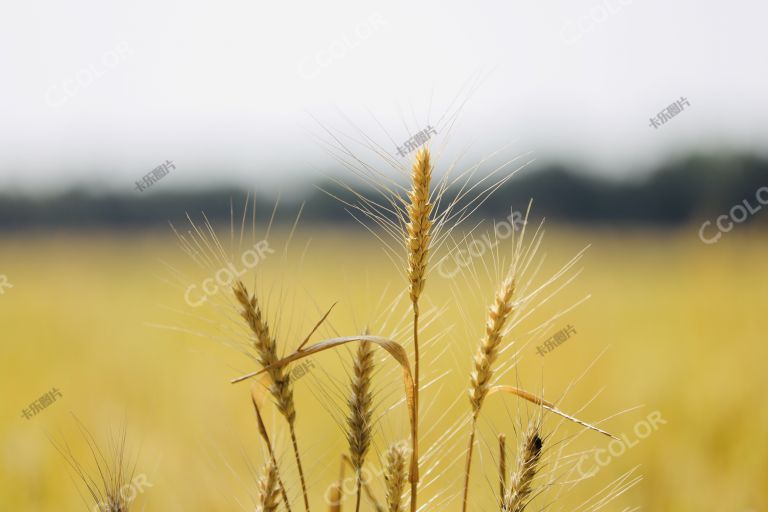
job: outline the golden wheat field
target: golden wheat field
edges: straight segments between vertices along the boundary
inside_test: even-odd
[[[556,402],[558,407],[623,439],[620,443],[547,412],[543,419],[544,454],[540,488],[527,510],[768,511],[768,413],[764,396],[768,383],[765,313],[768,309],[768,238],[744,226],[710,247],[699,242],[695,227],[670,232],[589,230],[549,225],[536,258],[542,267],[532,286],[565,264],[588,244],[590,248],[567,276],[575,278],[510,332],[497,383],[517,386]],[[230,380],[259,368],[240,351],[248,341],[230,293],[224,291],[200,308],[185,304],[183,282],[200,283],[208,274],[184,254],[170,231],[145,233],[45,233],[3,236],[0,271],[13,286],[0,295],[0,390],[0,509],[21,512],[85,510],[84,487],[55,446],[68,445],[85,468],[94,469],[78,420],[106,452],[125,427],[132,473],[143,478],[131,510],[225,511],[252,510],[257,506],[258,476],[267,458],[251,403],[251,390],[263,399],[262,409],[293,510],[304,510],[299,481],[285,425],[257,378],[233,385]],[[410,349],[406,277],[384,254],[381,243],[364,230],[300,226],[288,243],[287,228],[274,228],[268,256],[255,268],[256,286],[282,355],[294,351],[332,304],[337,303],[311,341],[364,332],[391,337]],[[470,412],[467,390],[472,361],[496,287],[499,267],[487,253],[453,276],[429,273],[423,295],[420,510],[459,510]],[[326,512],[329,486],[339,480],[341,455],[348,452],[344,429],[352,347],[319,353],[295,375],[296,426],[312,510]],[[542,408],[510,395],[489,396],[479,419],[469,510],[498,510],[498,433],[505,433],[512,466],[520,435]],[[383,501],[382,457],[390,444],[409,438],[400,370],[382,350],[376,350],[372,390],[375,401],[373,440],[365,465],[371,475],[370,492]],[[23,411],[54,387],[61,396],[28,420]],[[536,349],[562,328],[572,330],[569,338],[542,356]],[[340,510],[354,510],[354,485],[349,486]],[[601,506],[607,491],[626,488],[626,492]],[[511,246],[503,240],[497,254],[504,256]],[[361,510],[375,510],[365,499]]]

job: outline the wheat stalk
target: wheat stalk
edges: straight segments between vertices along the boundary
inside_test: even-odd
[[[465,469],[464,488],[462,503],[462,510],[466,511],[468,503],[469,484],[476,431],[478,417],[483,403],[488,393],[493,372],[492,367],[498,356],[501,343],[504,333],[504,327],[514,310],[513,300],[515,289],[515,281],[513,277],[508,277],[502,284],[496,294],[494,302],[489,309],[484,336],[474,358],[474,368],[471,374],[469,394],[472,411],[472,417]]]
[[[405,463],[406,458],[402,448],[397,444],[392,446],[387,450],[386,455],[384,477],[385,481],[387,510],[389,512],[402,512],[402,497],[406,482]]]
[[[329,512],[341,512],[342,492],[341,488],[341,484],[337,483],[331,484],[329,503]]]
[[[276,512],[278,507],[278,501],[279,491],[277,467],[270,462],[265,468],[262,476],[259,481],[259,502],[256,508],[257,512]]]
[[[362,481],[363,490],[365,493],[369,501],[377,512],[384,512],[383,508],[376,498],[370,486],[368,481]],[[354,468],[353,464],[348,455],[344,454],[342,456],[342,465],[346,464]],[[343,480],[343,476],[340,480]]]
[[[507,473],[506,464],[506,436],[503,434],[499,434],[498,438],[499,444],[499,488],[500,490],[499,495],[501,504],[503,507],[503,499],[506,493],[506,471]]]
[[[267,323],[264,319],[262,311],[255,295],[250,295],[242,281],[238,281],[233,287],[233,292],[241,308],[240,313],[248,325],[253,334],[253,344],[261,365],[267,372],[271,380],[270,391],[274,398],[277,407],[288,423],[295,457],[299,472],[305,508],[309,512],[309,500],[300,455],[295,428],[296,415],[293,391],[290,380],[290,375],[284,367],[274,365],[279,360],[276,341],[271,334]]]
[[[537,473],[542,454],[543,442],[538,424],[532,423],[524,435],[518,453],[515,471],[511,474],[508,488],[504,496],[501,508],[502,512],[523,512],[527,506],[533,489],[533,480]]]
[[[356,475],[356,512],[360,510],[361,493],[362,483],[361,472],[371,441],[371,420],[373,412],[373,398],[371,390],[371,383],[374,366],[373,349],[373,344],[364,340],[358,346],[355,357],[353,375],[351,381],[351,394],[348,400],[349,414],[347,418],[347,437],[350,453],[350,459]]]
[[[428,147],[418,150],[411,174],[412,185],[408,195],[409,202],[406,207],[409,222],[406,226],[406,242],[408,250],[408,265],[407,274],[409,282],[409,293],[413,311],[414,367],[415,394],[414,401],[415,409],[413,413],[416,420],[416,430],[412,440],[412,463],[409,475],[411,486],[411,512],[416,512],[417,502],[417,489],[419,477],[418,464],[418,426],[420,359],[418,335],[419,331],[419,299],[424,289],[433,221],[431,217],[433,206],[430,202],[430,188],[432,169]]]

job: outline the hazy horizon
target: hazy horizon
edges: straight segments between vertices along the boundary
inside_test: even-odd
[[[339,1],[321,5],[237,3],[212,13],[204,3],[141,2],[123,6],[78,0],[73,4],[17,4],[7,7],[0,34],[6,80],[0,85],[0,141],[0,189],[52,190],[84,182],[124,188],[168,159],[177,164],[173,187],[255,183],[269,187],[306,181],[306,177],[335,167],[322,142],[332,140],[324,129],[354,136],[357,127],[391,154],[411,135],[458,109],[457,101],[467,101],[448,141],[442,126],[435,140],[452,156],[466,151],[467,164],[503,147],[502,158],[528,152],[540,161],[566,161],[617,179],[636,176],[665,159],[690,152],[744,151],[764,154],[768,134],[768,76],[761,67],[766,51],[761,26],[768,7],[744,0],[725,7],[687,1],[669,4],[614,0],[495,5],[492,11],[432,2],[410,5]],[[682,97],[690,105],[658,129],[650,126],[650,118]]]

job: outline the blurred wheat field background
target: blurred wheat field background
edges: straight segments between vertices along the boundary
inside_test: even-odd
[[[184,304],[183,290],[164,282],[172,276],[163,262],[201,278],[168,232],[145,234],[73,233],[6,235],[2,242],[2,270],[14,286],[0,297],[2,410],[0,414],[0,494],[8,511],[78,510],[84,507],[64,460],[48,439],[65,440],[85,462],[89,456],[70,414],[76,415],[102,444],[125,424],[138,470],[152,484],[137,500],[147,510],[253,510],[257,471],[265,459],[249,399],[251,383],[229,384],[230,379],[256,369],[255,363],[220,342],[170,327],[214,335],[219,328],[212,310],[196,311]],[[624,472],[636,467],[643,480],[606,509],[759,511],[768,509],[768,413],[763,395],[768,386],[766,337],[763,315],[768,309],[768,238],[744,225],[711,247],[701,244],[694,228],[671,231],[591,230],[548,225],[543,245],[545,276],[558,268],[586,245],[592,244],[580,266],[584,272],[526,325],[535,325],[589,294],[591,298],[556,321],[543,337],[513,332],[520,361],[501,381],[557,398],[591,365],[559,405],[591,423],[627,411],[599,425],[615,434],[632,433],[634,426],[656,410],[664,420],[657,431],[613,459],[594,476],[565,491],[556,510],[573,510]],[[338,303],[316,338],[359,333],[367,326],[397,325],[407,303],[391,305],[407,286],[402,275],[385,257],[377,240],[360,230],[303,226],[292,239],[291,258],[271,257],[256,271],[265,273],[263,289],[270,293],[265,309],[277,324],[281,354],[293,350],[332,303]],[[424,350],[427,386],[422,393],[423,448],[451,426],[444,411],[470,415],[466,392],[470,367],[495,285],[491,279],[446,278],[433,271],[427,282],[424,303],[440,312],[424,329],[431,342]],[[298,428],[314,510],[327,510],[322,497],[339,472],[339,456],[347,450],[338,422],[344,419],[339,390],[346,384],[351,351],[318,354],[310,371],[296,383]],[[389,442],[407,438],[407,416],[395,404],[402,391],[392,362],[382,361],[373,389],[393,410],[377,410],[377,434],[368,464],[376,469]],[[482,414],[477,460],[495,460],[496,432],[505,432],[514,450],[516,422],[536,409],[507,397],[491,397]],[[421,491],[425,501],[435,494],[455,496],[444,509],[458,508],[465,438],[463,429],[437,463],[435,481]],[[265,406],[265,418],[275,438],[291,495],[300,503],[289,445],[274,407]],[[472,510],[485,510],[494,504],[493,471],[477,471],[473,477]],[[566,435],[579,434],[577,449],[604,448],[609,439],[564,423],[557,428]],[[55,386],[63,396],[33,419],[24,419],[21,410]],[[543,357],[536,352],[536,345],[567,324],[577,333]],[[374,482],[374,492],[382,496],[380,478]],[[343,508],[353,510],[354,500],[349,496]],[[544,500],[535,502],[535,511],[547,506]],[[544,430],[557,424],[549,416]]]

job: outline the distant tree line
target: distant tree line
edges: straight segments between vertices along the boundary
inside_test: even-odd
[[[513,177],[493,194],[475,213],[479,217],[503,219],[513,210],[523,210],[533,198],[535,216],[565,222],[614,225],[638,224],[673,226],[728,212],[735,205],[747,200],[757,206],[756,193],[762,187],[768,187],[768,160],[754,155],[730,155],[726,156],[692,156],[667,163],[641,181],[618,181],[601,178],[561,165],[551,165],[523,171]],[[215,190],[116,194],[103,194],[74,190],[51,197],[23,196],[0,193],[0,230],[59,227],[74,228],[144,228],[183,220],[185,213],[198,214],[204,211],[213,223],[229,223],[231,200],[240,209],[247,191],[236,188],[220,188]],[[354,202],[352,195],[337,184],[325,183],[305,197],[303,222],[339,223],[353,221],[338,197]],[[257,203],[257,215],[270,215],[274,198],[261,198]],[[296,213],[299,204],[284,203],[280,210]],[[751,221],[768,222],[768,204],[763,215],[754,215]],[[357,189],[375,199],[375,192]],[[292,215],[283,215],[277,219],[292,220]],[[448,191],[448,198],[455,196],[456,191]]]

